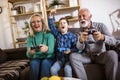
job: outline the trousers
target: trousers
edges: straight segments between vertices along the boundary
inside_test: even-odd
[[[51,76],[50,71],[51,66],[53,65],[54,61],[53,59],[32,59],[30,62],[30,80],[39,80],[43,77],[50,77]]]
[[[92,56],[88,55],[80,54],[76,53],[72,53],[70,56],[70,61],[74,71],[75,71],[76,74],[78,78],[82,79],[83,80],[88,80],[87,75],[84,68],[83,64],[86,63],[92,63],[90,62],[94,61],[94,63],[103,64],[105,65],[105,70],[106,80],[116,80],[116,76],[118,65],[118,55],[114,50],[110,50],[105,52],[104,52],[99,55],[90,55]]]
[[[51,68],[51,75],[55,75],[58,76],[58,71],[62,68],[60,67],[64,67],[65,78],[66,77],[72,77],[72,69],[70,63],[71,62],[67,62],[63,65],[61,61],[56,61]]]

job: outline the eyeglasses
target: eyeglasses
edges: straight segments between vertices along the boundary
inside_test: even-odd
[[[40,23],[41,21],[42,20],[39,20],[35,21],[30,22],[34,24],[36,23]]]

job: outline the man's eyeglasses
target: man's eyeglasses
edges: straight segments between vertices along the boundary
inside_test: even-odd
[[[40,20],[36,20],[38,21],[34,21],[30,22],[34,24],[35,23],[40,23],[42,21]]]

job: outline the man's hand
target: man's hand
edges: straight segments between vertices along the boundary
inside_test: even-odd
[[[88,33],[86,32],[81,32],[80,35],[80,40],[79,38],[80,43],[82,43],[87,40],[88,36]]]
[[[101,32],[97,31],[98,32],[94,32],[93,35],[94,39],[97,40],[104,40],[105,37]]]
[[[56,13],[56,9],[51,9],[50,14],[50,18],[53,18]]]

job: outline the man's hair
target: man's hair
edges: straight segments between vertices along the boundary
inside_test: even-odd
[[[90,17],[91,13],[90,10],[87,8],[83,8],[79,10],[79,12],[82,11],[87,11]]]

